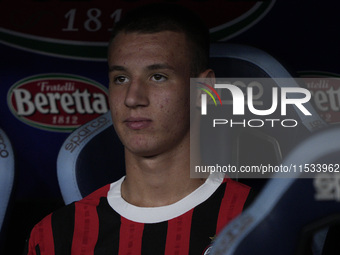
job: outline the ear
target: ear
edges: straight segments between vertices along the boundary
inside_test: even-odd
[[[200,73],[197,78],[203,78],[205,79],[204,82],[213,87],[216,82],[215,75],[214,71],[211,69],[206,69],[206,70]],[[196,107],[201,108],[201,96],[203,92],[202,90],[197,90]],[[208,101],[212,100],[210,99],[212,98],[208,97]]]
[[[205,71],[201,72],[198,76],[198,78],[207,78],[212,79],[215,83],[215,74],[213,70],[211,69],[206,69]]]

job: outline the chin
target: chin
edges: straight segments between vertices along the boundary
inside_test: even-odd
[[[147,157],[155,155],[157,151],[157,146],[150,146],[150,142],[139,140],[138,142],[138,138],[134,138],[133,141],[125,143],[125,147],[131,154],[139,156],[143,156]]]
[[[140,157],[151,158],[156,156],[160,154],[159,152],[158,154],[156,150],[144,149],[140,148],[136,149],[131,148],[127,150],[132,154]]]

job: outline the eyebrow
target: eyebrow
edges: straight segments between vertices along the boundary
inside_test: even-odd
[[[167,64],[153,64],[151,65],[146,67],[147,70],[153,70],[166,69],[173,70],[175,69],[171,66]],[[127,71],[127,70],[124,66],[114,65],[109,67],[109,72],[116,71]]]
[[[167,64],[154,64],[147,67],[148,70],[152,70],[165,69],[167,69],[173,70],[175,69],[171,66]]]
[[[116,71],[124,71],[127,69],[125,67],[121,66],[114,65],[109,67],[109,72]]]

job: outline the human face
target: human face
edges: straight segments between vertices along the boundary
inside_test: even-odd
[[[109,65],[109,101],[114,126],[126,150],[135,155],[146,157],[155,156],[168,152],[174,152],[178,149],[189,148],[190,106],[190,58],[186,39],[184,34],[170,31],[165,31],[157,33],[148,34],[136,33],[119,33],[110,45],[108,61]]]

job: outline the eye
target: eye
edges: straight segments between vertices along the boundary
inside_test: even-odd
[[[161,82],[166,81],[168,79],[165,75],[159,74],[155,74],[153,75],[152,75],[151,79],[152,81]]]
[[[114,78],[114,84],[119,85],[123,84],[128,82],[129,80],[128,78],[122,75],[120,75],[115,77]]]

